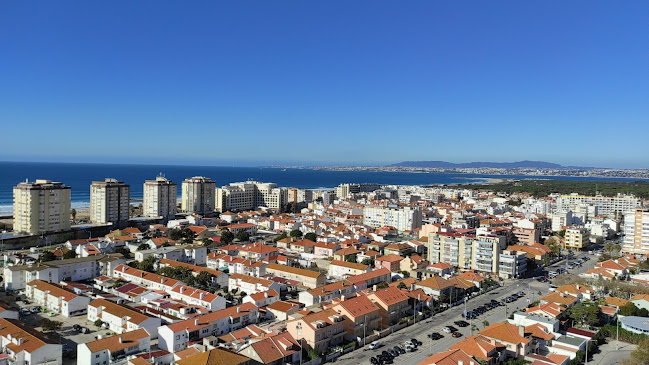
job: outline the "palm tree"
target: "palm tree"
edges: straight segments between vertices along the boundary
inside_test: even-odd
[[[483,328],[485,328],[489,326],[490,324],[487,320],[483,320],[482,325],[483,323]]]

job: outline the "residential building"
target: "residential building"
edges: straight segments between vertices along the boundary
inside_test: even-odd
[[[505,352],[508,357],[517,358],[526,356],[530,350],[530,339],[524,337],[525,332],[525,328],[521,327],[505,322],[493,323],[482,330],[478,334],[496,341],[505,345]]]
[[[150,334],[151,338],[158,338],[158,329],[161,325],[160,318],[151,317],[132,308],[114,303],[114,302],[104,299],[96,299],[88,304],[88,321],[93,322],[99,320],[108,325],[109,330],[114,332],[120,334],[140,329],[144,329]]]
[[[575,194],[571,194],[569,195],[562,195],[556,200],[557,204],[557,210],[560,211],[576,210],[576,207],[580,205],[587,206],[593,206],[597,208],[598,214],[605,216],[613,216],[616,214],[623,214],[641,207],[641,199],[635,197],[630,195],[625,195],[619,194],[615,197],[599,196],[586,196]]]
[[[262,278],[254,277],[244,274],[237,273],[230,275],[228,281],[228,290],[231,291],[236,289],[249,294],[264,292],[271,290],[273,290],[280,293],[282,286],[278,283],[274,281]]]
[[[175,218],[177,211],[177,184],[169,180],[162,176],[158,176],[155,180],[146,180],[143,187],[143,215],[149,217],[161,217],[164,223]]]
[[[226,305],[226,301],[224,297],[209,292],[180,284],[172,288],[170,292],[171,299],[178,300],[188,304],[200,306],[209,310],[210,311],[215,311],[225,309]]]
[[[90,188],[90,219],[92,223],[111,224],[121,227],[125,226],[129,218],[130,210],[130,186],[121,181],[111,178],[107,178],[103,181],[92,181]]]
[[[221,212],[254,210],[263,207],[278,211],[285,207],[288,202],[288,188],[278,188],[275,183],[265,183],[254,181],[247,181],[245,182],[232,183],[216,190],[216,210]]]
[[[179,360],[175,361],[175,364],[180,365],[251,365],[253,364],[251,359],[247,357],[227,350],[222,348],[216,348],[185,357]]]
[[[283,332],[276,335],[265,338],[255,342],[239,351],[238,353],[252,359],[255,364],[274,365],[297,365],[301,363],[302,346],[297,342],[289,332]]]
[[[429,234],[429,239],[426,245],[428,249],[428,260],[432,263],[442,262],[458,268],[462,270],[468,270],[472,269],[485,272],[492,273],[498,272],[499,266],[499,255],[505,247],[505,238],[492,235],[466,235],[455,233],[438,232]]]
[[[65,317],[69,317],[78,315],[82,315],[86,313],[90,298],[86,296],[76,294],[57,285],[40,280],[35,280],[30,282],[26,285],[25,294],[31,301],[43,307],[52,312],[59,313]]]
[[[539,230],[520,227],[513,227],[512,232],[518,244],[523,245],[532,245],[540,241],[540,234]]]
[[[467,365],[478,365],[479,363],[473,359],[473,357],[467,353],[462,349],[454,349],[446,351],[437,353],[430,356],[424,360],[418,363],[418,365],[460,365],[458,364]]]
[[[209,214],[214,212],[215,204],[215,183],[210,179],[205,177],[198,176],[194,177],[188,178],[182,182],[181,208],[183,212],[201,214]]]
[[[542,304],[549,303],[553,303],[566,308],[569,308],[579,303],[579,297],[568,294],[556,292],[552,292],[544,296],[540,297],[540,303]]]
[[[481,359],[488,365],[496,365],[501,364],[505,361],[504,350],[506,346],[490,338],[479,335],[472,335],[466,337],[460,341],[450,346],[448,350],[461,350],[476,359]]]
[[[375,227],[381,227],[388,226],[396,228],[399,232],[407,231],[411,231],[421,227],[422,223],[422,211],[421,207],[416,207],[406,206],[400,207],[395,205],[385,206],[371,206],[369,205],[364,207],[363,212],[363,224]]]
[[[436,276],[431,277],[421,281],[414,284],[415,289],[422,289],[426,295],[430,295],[437,299],[442,295],[447,296],[451,293],[453,286],[452,281]]]
[[[144,329],[137,330],[84,343],[77,344],[77,355],[76,359],[79,364],[95,365],[116,364],[126,360],[127,356],[150,351],[151,346],[149,333]]]
[[[62,183],[39,179],[34,182],[23,181],[13,188],[14,231],[27,233],[33,235],[37,235],[43,233],[58,232],[70,230],[71,225],[70,220],[71,192],[71,188]]]
[[[342,298],[333,302],[331,308],[344,317],[343,326],[346,332],[346,338],[349,340],[356,340],[364,344],[366,337],[372,334],[374,330],[378,329],[381,318],[378,312],[378,307],[373,304],[372,301],[365,296],[360,296],[347,299]]]
[[[267,265],[266,270],[267,273],[280,277],[300,282],[302,286],[309,288],[315,288],[324,285],[326,280],[325,275],[320,272],[277,264],[272,263]]]
[[[82,281],[92,279],[106,273],[107,268],[112,267],[114,255],[99,255],[85,257],[50,261],[38,264],[30,265],[18,265],[6,266],[4,269],[4,281],[5,289],[12,290],[17,290],[24,289],[28,283],[34,280],[42,280],[48,282],[58,283],[62,281]],[[124,262],[123,258],[117,262]]]
[[[384,328],[395,324],[412,313],[413,307],[409,305],[409,297],[396,287],[392,286],[384,289],[375,290],[367,293],[366,297],[378,307],[378,313],[381,318],[380,328]]]
[[[405,258],[394,254],[390,254],[388,255],[379,257],[375,259],[375,267],[378,269],[384,268],[392,272],[398,272],[401,267],[401,262]]]
[[[324,353],[330,348],[340,344],[343,340],[346,332],[343,326],[344,317],[340,315],[333,309],[326,309],[322,311],[309,314],[297,319],[288,321],[286,325],[288,332],[296,339],[308,345],[320,354]]]
[[[42,333],[32,328],[27,326],[21,321],[14,319],[10,319],[0,318],[0,345],[7,356],[8,364],[14,364],[35,365],[39,364],[56,365],[62,365],[62,350],[63,346],[59,343],[47,337]]]
[[[216,336],[228,333],[242,328],[250,324],[256,323],[258,318],[258,308],[253,304],[249,303],[245,303],[240,305],[209,313],[185,320],[159,327],[159,342],[158,347],[171,352],[177,352],[187,348],[187,343],[191,341],[197,341],[209,336]]]
[[[332,260],[329,266],[328,271],[328,276],[335,278],[345,278],[349,276],[359,275],[371,271],[371,267],[368,265],[361,264],[353,262],[349,262],[337,260]]]
[[[576,227],[572,227],[565,230],[565,247],[569,249],[581,249],[587,247],[590,243],[590,235],[588,230],[584,228]]]
[[[527,267],[527,253],[523,251],[508,250],[508,249],[502,252],[499,256],[499,268],[498,273],[500,277],[507,278],[516,278],[520,277],[526,273]]]
[[[137,269],[126,265],[120,265],[113,271],[112,276],[116,278],[154,290],[161,290],[169,293],[175,286],[183,283],[175,279]]]
[[[645,209],[637,209],[626,213],[624,217],[624,241],[622,249],[623,252],[628,253],[649,256],[649,210]]]

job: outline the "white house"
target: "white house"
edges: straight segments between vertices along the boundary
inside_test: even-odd
[[[97,365],[113,364],[126,359],[127,356],[150,351],[150,335],[143,329],[137,330],[85,343],[81,343],[77,345],[77,364]]]
[[[169,278],[156,274],[133,268],[127,265],[120,265],[114,269],[112,277],[120,279],[155,290],[160,290],[168,292],[175,286],[183,283],[177,280]]]
[[[232,307],[163,326],[159,328],[159,340],[158,347],[171,352],[177,352],[186,349],[188,341],[196,341],[209,336],[217,336],[225,334],[257,322],[258,316],[258,308],[254,305],[250,303],[245,303],[238,306]]]
[[[126,306],[120,305],[105,299],[97,299],[88,304],[88,315],[87,317],[90,322],[94,322],[99,319],[104,323],[108,324],[110,330],[116,333],[120,334],[140,329],[144,329],[155,339],[158,335],[158,328],[161,324],[161,320],[147,315]]]
[[[59,365],[63,364],[62,359],[62,345],[57,342],[46,337],[41,333],[30,327],[25,326],[20,320],[0,318],[0,345],[11,361],[10,364],[38,364]]]
[[[40,280],[35,280],[28,283],[25,290],[25,295],[36,304],[46,308],[51,311],[62,314],[63,316],[68,317],[85,314],[90,301],[89,297],[78,295],[63,288],[57,285]]]
[[[234,274],[229,277],[228,290],[230,291],[237,289],[246,293],[249,294],[260,292],[264,292],[272,289],[279,293],[281,293],[282,285],[278,283],[271,280],[260,278],[253,277],[241,274]]]
[[[215,311],[225,309],[226,305],[226,301],[224,297],[210,293],[206,291],[198,289],[185,285],[179,284],[172,289],[169,293],[172,299],[179,300],[188,304],[197,305],[206,308],[211,311]]]

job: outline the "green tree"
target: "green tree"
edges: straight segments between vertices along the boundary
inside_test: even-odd
[[[402,274],[404,278],[409,278],[410,276],[410,272],[403,270],[398,272],[401,274]]]
[[[402,282],[400,282],[397,286],[398,289],[407,289],[407,286]]]
[[[636,349],[631,353],[630,358],[626,359],[621,362],[622,365],[644,365],[649,364],[649,338],[646,338],[639,342]]]
[[[314,232],[310,232],[304,235],[304,239],[309,240],[315,242],[317,241],[317,236]]]
[[[69,259],[76,258],[77,255],[76,254],[74,250],[67,250],[63,255],[63,259]]]
[[[550,250],[552,255],[556,257],[560,255],[562,248],[562,247],[559,241],[556,237],[549,237],[544,243],[545,246]]]
[[[346,263],[347,262],[355,263],[357,259],[357,255],[356,254],[352,254],[348,256],[345,259]]]
[[[60,329],[62,326],[63,322],[59,321],[56,321],[45,318],[40,321],[39,324],[43,329],[44,332],[52,331],[56,331]]]
[[[137,251],[149,250],[150,248],[150,246],[146,243],[142,242],[144,243],[142,243],[137,247]]]
[[[300,238],[304,235],[303,234],[300,230],[294,229],[296,230],[292,230],[289,235],[293,238]]]
[[[249,238],[249,234],[244,230],[240,230],[242,231],[237,232],[236,237],[239,241],[248,241],[250,237]]]
[[[368,258],[364,258],[366,259],[363,259],[361,263],[364,265],[374,266],[374,259]]]
[[[103,325],[103,321],[100,319],[96,319],[98,320],[94,321],[94,325],[97,327],[101,327]]]
[[[42,262],[46,262],[56,260],[56,256],[50,251],[45,251],[39,256],[39,260]]]
[[[282,240],[288,237],[286,233],[282,232],[284,233],[282,233],[274,238],[274,242],[276,242],[280,240]]]
[[[122,254],[124,257],[125,258],[131,258],[131,253],[127,247],[123,246],[121,247],[116,248],[114,252]]]
[[[221,236],[220,236],[222,244],[227,245],[231,243],[234,239],[234,234],[228,230],[227,229],[223,229],[222,231],[221,229]]]
[[[594,303],[590,301],[585,301],[581,303],[574,306],[569,310],[569,314],[570,318],[581,325],[593,326],[599,323],[602,315],[601,309]]]
[[[543,257],[543,265],[546,266],[550,265],[551,261],[551,260],[550,256],[547,255]]]
[[[119,279],[115,281],[113,285],[113,288],[118,288],[126,284],[127,282],[121,279]]]
[[[377,284],[377,289],[383,289],[388,288],[389,284],[384,281],[381,282]]]
[[[70,212],[72,221],[75,221],[76,219],[77,212],[76,209],[72,208]]]
[[[214,241],[210,238],[205,238],[201,241],[203,246],[210,246]]]
[[[532,362],[522,359],[518,358],[516,359],[510,359],[505,362],[504,361],[504,365],[526,365],[531,363]]]
[[[138,263],[138,268],[141,270],[149,272],[154,272],[155,270],[155,266],[156,260],[155,256],[152,255],[147,257],[143,260]]]
[[[487,320],[483,320],[482,322],[483,326],[483,328],[485,328],[489,326],[490,324]]]
[[[604,249],[608,254],[611,257],[615,257],[619,256],[619,252],[621,251],[621,246],[612,242],[609,242],[605,244]]]

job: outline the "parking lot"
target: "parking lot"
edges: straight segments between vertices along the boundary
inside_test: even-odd
[[[35,306],[35,304],[16,299],[15,306],[19,308],[19,313],[25,313],[20,315],[20,320],[28,326],[32,327],[42,332],[41,320],[46,319],[62,322],[61,328],[55,331],[49,332],[44,332],[46,336],[64,345],[64,349],[70,349],[76,353],[77,344],[89,342],[95,340],[98,335],[107,335],[111,332],[105,329],[100,330],[92,323],[88,321],[86,315],[72,317],[70,318],[51,312],[42,312],[32,313],[29,309]],[[73,329],[74,324],[90,329],[90,333],[83,334]],[[76,359],[73,357],[64,357],[62,362],[66,365],[76,364]],[[19,298],[24,298],[24,295],[18,295]],[[6,297],[5,292],[0,298]]]
[[[515,310],[523,310],[530,303],[539,299],[538,291],[543,295],[548,294],[552,281],[540,281],[536,279],[542,275],[543,270],[538,270],[533,277],[515,280],[507,280],[501,288],[468,300],[466,307],[467,311],[486,304],[494,300],[501,302],[506,298],[518,292],[524,292],[525,296],[510,303],[506,303],[483,313],[472,319],[466,319],[470,326],[461,327],[454,324],[455,321],[463,320],[462,315],[465,309],[463,305],[451,308],[421,322],[403,329],[379,340],[384,345],[376,350],[367,350],[359,349],[340,357],[337,362],[350,365],[365,364],[371,364],[370,359],[377,356],[387,349],[397,345],[403,346],[406,341],[414,338],[422,342],[416,351],[401,354],[393,360],[395,364],[417,364],[433,354],[445,351],[452,345],[468,335],[475,334],[484,327],[486,323],[491,324],[504,321]],[[569,271],[570,273],[579,274],[592,268],[597,261],[595,256],[590,256],[586,253],[581,253],[566,261],[573,261],[580,257],[590,258],[585,263]],[[456,339],[442,329],[450,325],[457,327],[457,332],[462,335]],[[560,267],[565,267],[566,259],[549,266],[547,270],[553,271]],[[428,337],[433,331],[445,336],[437,340]]]

